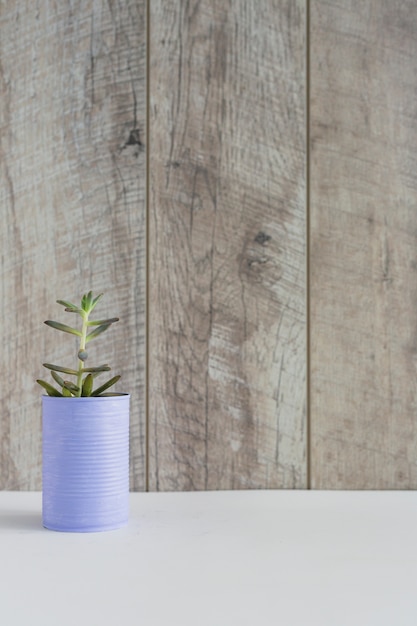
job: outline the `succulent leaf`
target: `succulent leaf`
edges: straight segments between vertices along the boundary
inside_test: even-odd
[[[98,396],[103,392],[116,383],[121,377],[120,375],[117,375],[106,382],[91,393],[91,396]]]
[[[70,390],[65,387],[63,387],[62,394],[65,397],[73,397],[73,395],[70,391]]]
[[[82,315],[83,312],[81,308],[67,301],[59,300],[57,300],[57,304],[58,303],[65,307],[65,311],[73,313],[77,313]]]
[[[77,371],[72,369],[59,366],[47,363],[44,363],[43,366],[50,370],[54,370],[53,371],[65,373],[71,375],[78,375]]]
[[[88,321],[88,326],[108,325],[112,325],[111,324],[116,322],[119,321],[119,318],[115,317],[116,318],[112,318],[104,320],[94,320]]]
[[[46,320],[44,323],[49,326],[58,330],[72,334],[81,337],[81,333],[80,331],[62,323],[50,320]]]
[[[91,312],[92,308],[93,296],[92,291],[89,291],[89,292],[83,295],[81,302],[81,307],[84,312],[88,314]]]
[[[80,311],[79,307],[68,301],[62,300],[58,300],[56,301],[59,305],[60,304],[66,308],[66,310],[77,311],[77,312]]]
[[[90,372],[85,378],[82,387],[82,391],[81,395],[84,397],[88,397],[92,395],[91,394],[93,387],[93,380],[94,380],[92,375]]]
[[[99,301],[103,296],[105,294],[101,293],[95,298],[94,298],[91,304],[90,313],[93,310]]]
[[[68,390],[72,393],[78,393],[80,390],[78,386],[73,383],[69,381],[65,381],[64,384],[64,388]]]
[[[81,302],[81,308],[82,308],[84,312],[88,313],[90,312],[90,308],[92,297],[92,293],[90,290],[89,292],[83,295]]]
[[[56,372],[52,370],[51,373],[51,374],[53,378],[58,384],[61,387],[63,387],[65,382]]]
[[[94,367],[83,368],[82,371],[84,373],[88,372],[95,373],[99,373],[112,370],[111,369],[111,367],[106,364],[107,365],[103,365]]]
[[[97,327],[97,328],[87,335],[86,339],[86,343],[87,343],[109,328],[111,324],[104,324]]]
[[[44,388],[49,396],[60,397],[62,397],[62,394],[56,389],[51,385],[45,381],[42,380],[38,378],[36,382]]]

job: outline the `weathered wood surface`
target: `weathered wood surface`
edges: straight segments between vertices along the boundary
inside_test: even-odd
[[[107,335],[103,348],[91,346],[92,358],[103,358],[124,375],[119,387],[132,392],[131,459],[131,488],[145,489],[145,424],[144,401],[145,326],[145,156],[142,146],[145,121],[145,0],[112,3],[88,1],[34,2],[2,1],[0,12],[0,175],[1,205],[0,240],[1,253],[0,310],[0,338],[2,355],[0,489],[39,489],[41,484],[41,389],[33,381],[45,372],[40,364],[45,360],[71,363],[74,351],[73,340],[44,326],[43,320],[61,315],[56,298],[76,299],[89,289],[108,293],[101,307],[102,314],[119,314],[121,321]]]
[[[214,0],[210,2],[168,3],[157,0],[151,3],[150,64],[150,152],[149,403],[150,489],[161,490],[296,487],[306,487],[305,214],[306,121],[305,116],[305,2],[292,0],[252,2]]]
[[[311,388],[312,484],[314,488],[417,488],[417,335],[417,186],[416,163],[417,125],[416,77],[417,73],[417,4],[412,0],[396,3],[386,0],[354,0],[345,3],[316,0],[311,5],[311,306],[312,367]]]

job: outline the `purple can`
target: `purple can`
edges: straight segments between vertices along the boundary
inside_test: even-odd
[[[73,532],[91,532],[111,530],[125,526],[128,521],[129,499],[129,416],[130,394],[123,394],[118,396],[73,398],[42,396],[43,465],[42,470],[42,509],[43,525],[50,530]]]

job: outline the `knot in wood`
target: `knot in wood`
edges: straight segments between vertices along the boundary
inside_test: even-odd
[[[271,240],[271,236],[269,235],[268,235],[262,231],[260,231],[256,236],[254,240],[257,243],[261,245],[265,245],[267,242]]]

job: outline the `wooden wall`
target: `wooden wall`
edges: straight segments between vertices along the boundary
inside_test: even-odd
[[[96,353],[124,374],[122,388],[132,393],[131,440],[131,488],[137,490],[175,490],[265,488],[415,488],[417,484],[416,382],[417,239],[416,150],[417,9],[413,0],[396,3],[385,0],[275,0],[107,1],[37,2],[6,0],[0,6],[0,106],[1,282],[0,333],[3,357],[0,426],[0,489],[39,489],[41,485],[40,390],[33,381],[41,375],[43,360],[68,361],[75,345],[42,324],[60,313],[56,298],[78,299],[86,289],[106,292],[101,311],[122,318]]]
[[[218,0],[173,4],[160,0],[151,2],[150,87],[150,178],[149,397],[150,489],[197,489],[306,486],[306,431],[305,398],[306,341],[305,270],[306,217],[305,208],[305,50],[306,18],[305,3],[292,0],[260,3]]]
[[[43,375],[42,361],[73,363],[74,341],[42,325],[45,319],[55,319],[63,311],[55,302],[57,298],[76,299],[89,289],[108,293],[100,310],[111,315],[119,314],[123,321],[110,330],[105,349],[96,348],[97,361],[102,353],[116,371],[122,370],[125,383],[133,395],[131,468],[133,488],[146,488],[145,455],[146,439],[144,406],[146,229],[145,212],[145,153],[141,147],[145,124],[146,32],[144,3],[130,0],[121,5],[93,0],[52,1],[6,0],[0,6],[0,106],[1,116],[0,159],[1,225],[0,335],[2,351],[0,486],[5,489],[39,489],[41,478],[41,446],[40,387],[33,381]]]
[[[311,142],[311,257],[311,400],[312,486],[316,488],[417,488],[417,281],[417,4],[411,0],[399,3],[386,0],[351,0],[347,2],[329,2],[314,0],[311,4]]]

